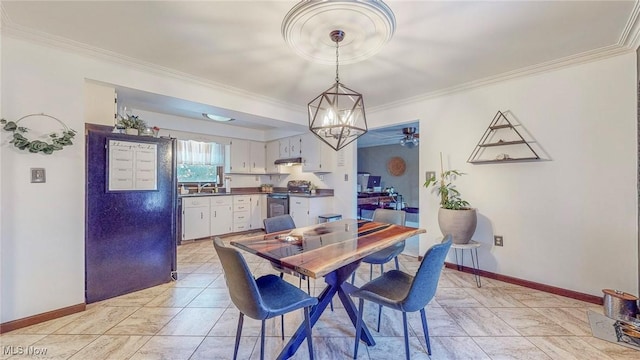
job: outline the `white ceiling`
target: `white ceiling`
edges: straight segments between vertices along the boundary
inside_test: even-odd
[[[385,3],[394,11],[397,24],[394,36],[375,56],[361,62],[340,66],[340,78],[342,83],[363,94],[368,110],[460,88],[517,72],[530,71],[581,57],[591,57],[636,50],[638,1],[389,1]],[[233,88],[304,110],[307,103],[334,82],[335,66],[308,62],[287,46],[281,35],[281,21],[296,1],[264,1],[44,1],[2,1],[3,30],[77,42],[84,48],[107,52],[126,60],[195,77],[207,82]],[[131,106],[146,110],[196,118],[208,109],[238,118],[235,124],[241,126],[259,126],[263,129],[282,126],[288,123],[215,108],[216,104],[195,104],[176,99],[164,98],[130,89],[120,89],[119,96],[128,97]],[[327,46],[327,51],[335,54],[335,49]]]

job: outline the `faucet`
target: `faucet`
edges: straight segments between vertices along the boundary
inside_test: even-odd
[[[203,184],[198,184],[197,191],[199,193],[201,193],[202,189],[207,186],[211,186],[211,184],[210,183],[207,183]]]

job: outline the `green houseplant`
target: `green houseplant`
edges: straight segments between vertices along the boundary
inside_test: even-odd
[[[126,133],[137,135],[139,131],[145,129],[147,126],[145,121],[141,120],[138,116],[132,115],[126,115],[126,117],[119,117],[118,121],[116,125],[119,128],[124,128]]]
[[[460,193],[453,184],[454,179],[465,174],[457,170],[450,170],[444,171],[442,159],[442,154],[440,154],[441,172],[439,182],[434,175],[427,179],[424,184],[425,188],[430,188],[440,196],[440,208],[438,214],[438,223],[443,235],[452,234],[454,243],[461,244],[465,244],[469,242],[475,231],[477,223],[477,218],[476,209],[470,207],[468,202],[462,199]]]

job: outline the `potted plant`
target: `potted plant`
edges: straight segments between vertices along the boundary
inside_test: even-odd
[[[119,117],[118,121],[116,125],[119,128],[124,128],[126,133],[130,135],[138,135],[140,130],[145,129],[147,126],[145,122],[134,115],[126,115],[126,117]]]
[[[442,154],[440,154],[441,170],[440,179],[438,182],[434,174],[423,184],[427,188],[431,187],[440,197],[440,208],[438,214],[438,223],[443,235],[451,234],[453,238],[453,243],[460,244],[465,244],[469,242],[476,229],[477,221],[476,209],[469,207],[469,203],[461,198],[460,192],[453,186],[453,181],[457,177],[465,174],[457,170],[450,170],[444,171],[442,163]]]

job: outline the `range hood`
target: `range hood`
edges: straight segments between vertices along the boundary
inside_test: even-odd
[[[274,164],[277,165],[297,165],[302,164],[303,160],[301,157],[298,157],[294,158],[288,158],[278,159],[274,161]]]

